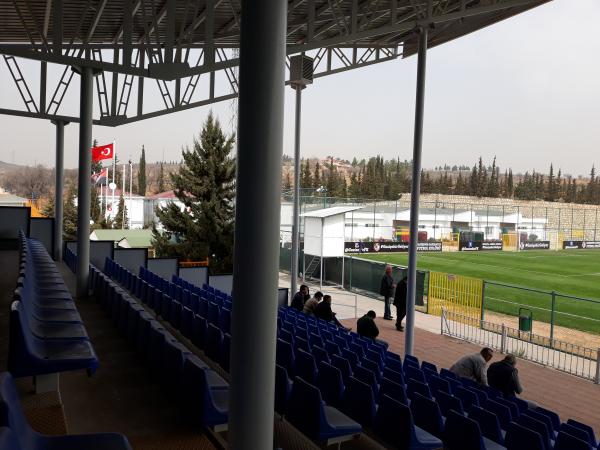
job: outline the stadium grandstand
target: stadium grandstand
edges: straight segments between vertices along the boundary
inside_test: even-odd
[[[0,108],[2,114],[53,121],[56,128],[56,199],[63,197],[64,126],[79,123],[78,241],[62,241],[62,201],[56,201],[54,219],[32,217],[29,206],[0,206],[0,372],[0,450],[232,449],[237,450],[336,448],[590,450],[599,448],[600,419],[598,385],[525,362],[518,364],[532,404],[457,376],[448,369],[458,356],[478,350],[471,344],[415,328],[417,218],[427,50],[543,4],[548,0],[477,0],[362,2],[354,0],[245,0],[241,2],[146,0],[28,0],[0,3],[0,47],[25,109]],[[284,88],[289,81],[299,96],[303,86],[315,78],[414,55],[418,57],[417,91],[410,226],[406,339],[381,321],[381,341],[367,340],[347,329],[305,315],[289,307],[287,290],[279,291],[279,247]],[[172,258],[150,259],[145,248],[119,248],[111,241],[89,240],[92,126],[118,126],[239,96],[234,267],[232,275],[212,276],[204,266],[184,267]],[[80,115],[62,115],[61,103],[75,73],[80,82]],[[166,108],[152,111],[144,110],[144,80],[157,83]],[[39,89],[30,89],[18,65],[21,58],[39,63]],[[49,96],[47,71],[51,64],[65,70],[53,95]],[[211,80],[206,98],[193,97],[200,74]],[[133,79],[138,78],[137,113],[127,116]],[[225,74],[233,89],[227,95],[214,88],[218,73]],[[291,294],[295,291],[297,267],[292,273]],[[298,207],[294,219],[297,231]]]

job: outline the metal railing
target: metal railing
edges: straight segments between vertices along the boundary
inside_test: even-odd
[[[544,344],[545,337],[534,335],[505,325],[488,322],[448,311],[443,308],[441,318],[441,334],[492,348],[507,354],[512,354],[520,358],[535,362],[600,384],[600,348],[591,348],[554,339],[554,348]]]

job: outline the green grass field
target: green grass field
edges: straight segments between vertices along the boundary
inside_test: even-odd
[[[484,280],[546,291],[555,291],[560,294],[596,299],[597,303],[572,299],[557,295],[555,302],[555,324],[596,333],[600,333],[600,250],[572,250],[568,251],[468,252],[418,253],[418,269],[443,272],[485,279]],[[551,321],[552,295],[486,284],[485,309],[513,315],[518,315],[520,306],[532,308],[534,320],[541,320],[547,322]],[[361,255],[362,258],[402,265],[408,265],[408,255],[404,253],[389,253],[391,254]]]

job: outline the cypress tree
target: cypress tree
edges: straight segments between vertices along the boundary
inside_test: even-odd
[[[315,165],[314,174],[312,182],[312,186],[317,189],[321,186],[321,178],[320,165],[318,159]]]
[[[163,161],[162,163],[161,161],[160,166],[158,180],[158,191],[163,193],[166,189],[165,178]]]
[[[63,211],[63,237],[65,241],[70,240],[76,240],[77,236],[77,207],[75,206],[76,188],[74,185],[71,185],[67,192],[67,198],[65,199]]]
[[[125,204],[125,200],[122,193],[120,194],[119,200],[116,214],[113,225],[115,229],[128,229],[129,220],[128,217],[127,208]]]
[[[184,206],[183,212],[176,204],[172,203],[163,208],[157,208],[156,213],[164,228],[163,234],[153,229],[153,243],[159,256],[178,256],[184,259],[198,261],[210,257],[210,272],[215,273],[232,273],[233,255],[235,187],[235,160],[231,155],[235,140],[234,136],[225,135],[218,120],[210,113],[201,131],[199,140],[194,139],[193,148],[182,150],[183,163],[177,172],[170,175],[176,197]]]
[[[146,166],[145,149],[143,144],[138,169],[138,195],[145,196],[146,192]]]

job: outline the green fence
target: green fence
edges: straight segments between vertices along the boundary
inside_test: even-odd
[[[331,285],[343,286],[346,290],[382,300],[379,291],[381,281],[385,268],[385,263],[350,257],[323,258],[323,283]],[[427,307],[426,297],[428,272],[417,271],[416,309],[426,313]],[[290,272],[291,258],[291,250],[287,248],[280,248],[280,271]],[[407,267],[392,265],[394,280],[398,281],[407,274]],[[307,255],[305,261],[303,253],[299,251],[299,272],[302,272],[303,268],[308,266],[312,256]],[[312,267],[312,279],[318,279],[320,274],[320,268],[318,264]]]
[[[517,325],[519,315],[525,316],[531,314],[533,321],[533,334],[546,337],[551,345],[553,339],[578,343],[583,345],[600,344],[600,301],[591,299],[567,295],[552,291],[533,289],[495,282],[484,281],[484,287],[482,319],[494,322],[501,321],[511,323],[511,320]],[[508,319],[504,316],[495,316],[495,312],[504,315],[515,316],[514,319]]]

